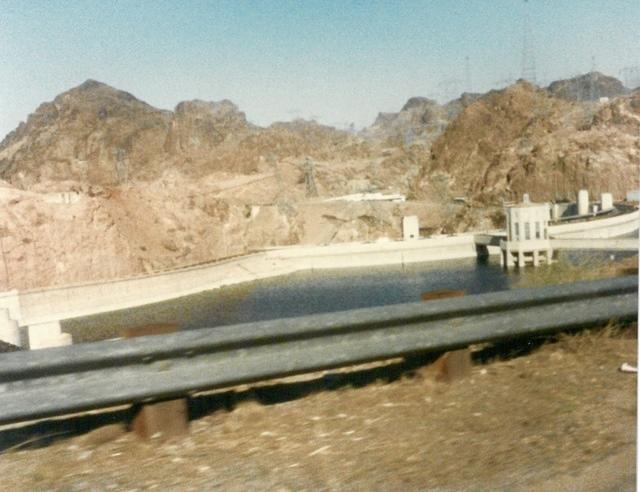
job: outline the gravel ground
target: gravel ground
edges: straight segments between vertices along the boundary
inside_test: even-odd
[[[621,330],[605,329],[566,336],[541,345],[516,347],[527,353],[503,359],[484,360],[496,353],[478,353],[470,376],[452,383],[435,382],[430,366],[408,367],[399,362],[282,381],[197,397],[191,403],[192,422],[188,437],[139,442],[120,424],[127,412],[41,423],[24,428],[0,431],[0,489],[6,490],[497,490],[635,490],[637,375],[619,372],[621,362],[636,363],[637,343],[636,328]],[[68,437],[71,429],[80,434]]]

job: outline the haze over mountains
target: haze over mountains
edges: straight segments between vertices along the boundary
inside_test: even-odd
[[[492,226],[503,199],[514,199],[528,191],[535,201],[574,197],[577,188],[587,188],[593,193],[609,190],[618,198],[637,185],[640,160],[640,91],[630,91],[615,79],[596,72],[553,83],[544,89],[522,82],[484,94],[466,94],[444,105],[422,97],[413,97],[396,113],[380,113],[371,126],[356,134],[302,120],[273,124],[265,128],[250,124],[242,111],[231,102],[184,101],[171,112],[155,108],[129,94],[91,79],[43,104],[0,143],[0,205],[6,218],[0,230],[7,267],[0,288],[36,286],[127,275],[238,254],[267,245],[377,239],[382,236],[399,237],[402,215],[418,214],[427,234]],[[406,194],[408,202],[324,202],[326,198],[366,191]],[[72,192],[73,203],[56,203],[61,192]],[[471,207],[452,200],[464,195]]]

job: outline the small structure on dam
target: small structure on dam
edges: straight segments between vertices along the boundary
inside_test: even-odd
[[[553,253],[548,232],[548,226],[550,218],[550,209],[548,203],[531,203],[526,194],[521,203],[509,205],[505,209],[507,233],[507,238],[500,241],[501,257],[501,265],[511,267],[516,265],[521,268],[528,262],[537,267],[542,259],[548,263],[551,262]]]
[[[607,192],[600,195],[600,201],[590,201],[588,190],[584,189],[578,191],[576,202],[560,202],[551,204],[551,217],[552,221],[560,222],[564,220],[583,220],[592,217],[610,215],[616,212],[612,194]]]
[[[403,240],[406,241],[411,240],[415,240],[419,239],[419,221],[417,216],[413,215],[403,217],[402,225],[403,233]]]

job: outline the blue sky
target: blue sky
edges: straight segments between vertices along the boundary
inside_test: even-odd
[[[427,96],[442,100],[465,90],[485,91],[521,75],[523,9],[530,11],[538,79],[543,83],[590,70],[593,56],[597,70],[619,77],[621,68],[640,65],[640,0],[530,0],[526,8],[523,0],[380,0],[216,1],[0,0],[0,139],[43,102],[91,77],[130,92],[158,108],[171,109],[181,100],[198,98],[208,100],[232,99],[245,112],[251,121],[263,125],[296,117],[314,118],[329,125],[370,125],[379,111],[397,111],[410,96]],[[468,56],[471,87],[466,87],[465,61]]]

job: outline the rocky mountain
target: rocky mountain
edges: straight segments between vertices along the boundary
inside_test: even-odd
[[[628,93],[630,91],[617,79],[595,71],[568,79],[565,79],[552,82],[546,89],[553,96],[572,101],[595,101],[602,97],[614,98]]]
[[[346,133],[311,122],[302,122],[275,124],[265,129],[250,124],[243,113],[231,101],[207,102],[197,100],[178,103],[174,111],[159,110],[137,99],[132,95],[96,81],[88,81],[58,96],[51,102],[43,104],[23,123],[0,143],[0,177],[19,187],[27,188],[39,182],[72,180],[95,185],[110,186],[137,180],[154,180],[169,168],[194,178],[218,171],[249,173],[256,172],[260,163],[268,154],[283,158],[307,154],[316,158],[346,158],[369,153],[361,140]]]
[[[429,162],[423,166],[416,188],[416,197],[435,187],[448,196],[462,195],[482,203],[498,203],[504,199],[516,199],[528,191],[534,200],[548,200],[558,198],[574,198],[578,188],[588,188],[593,194],[611,190],[617,198],[622,198],[627,190],[637,187],[640,162],[640,115],[638,94],[617,98],[594,108],[553,96],[548,92],[522,81],[503,90],[489,92],[463,110],[431,147]]]
[[[69,179],[94,183],[115,183],[121,180],[129,162],[136,162],[135,168],[130,170],[130,174],[137,175],[143,169],[159,167],[158,157],[165,144],[166,134],[170,128],[171,114],[154,108],[127,93],[97,82],[89,80],[79,86],[58,96],[51,102],[43,104],[23,123],[0,143],[0,177],[16,184],[27,185],[46,180]]]

